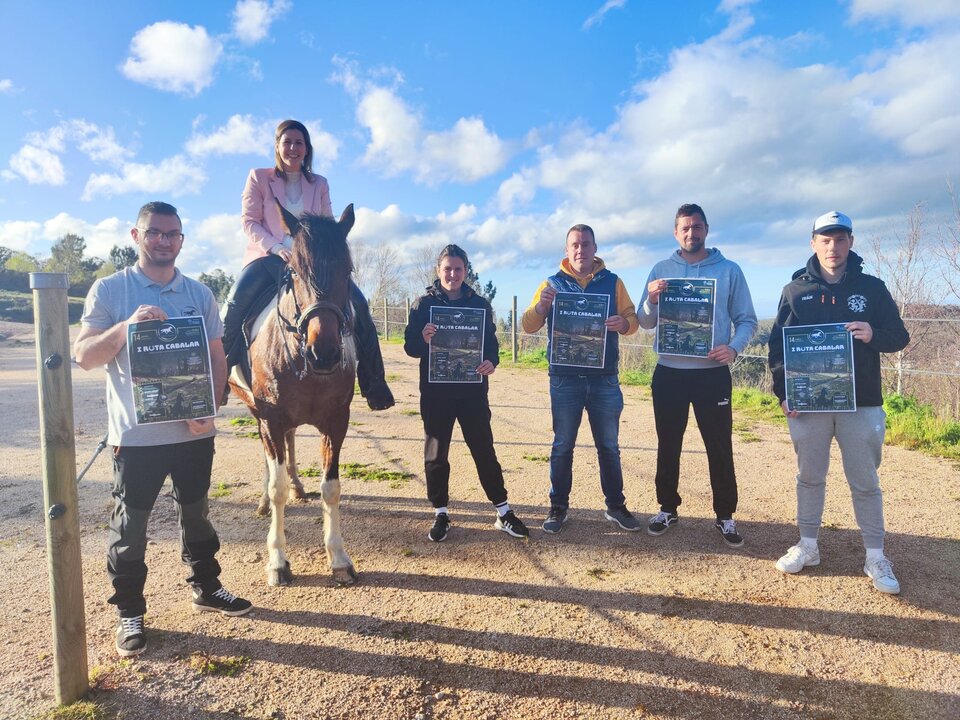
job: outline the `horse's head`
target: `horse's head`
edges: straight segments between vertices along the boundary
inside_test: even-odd
[[[300,339],[302,355],[307,367],[314,373],[330,373],[343,361],[342,338],[350,311],[349,282],[353,266],[346,238],[355,221],[352,203],[344,211],[339,221],[329,217],[307,214],[298,218],[280,206],[280,213],[287,232],[294,238],[290,263],[294,312],[293,322]]]

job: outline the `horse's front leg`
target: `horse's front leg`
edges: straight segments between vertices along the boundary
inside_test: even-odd
[[[346,433],[349,416],[348,408],[344,408],[331,423],[331,430],[328,435],[321,430],[321,454],[323,466],[323,479],[321,486],[324,516],[324,544],[335,582],[340,585],[348,585],[356,582],[357,574],[352,561],[344,549],[341,528],[339,503],[340,499],[339,458],[340,450]]]
[[[287,431],[285,439],[286,445],[286,450],[287,466],[291,484],[290,491],[290,499],[301,501],[306,500],[306,494],[298,475],[295,449],[296,433],[296,428]]]
[[[284,454],[284,434],[278,430],[274,433],[267,423],[260,422],[268,473],[267,493],[271,507],[271,518],[267,541],[267,584],[273,586],[290,584],[293,577],[286,554],[286,543],[284,523],[285,515],[285,507],[288,497],[289,483]]]
[[[264,463],[262,481],[262,485],[263,489],[261,497],[256,510],[257,516],[266,516],[270,511],[270,502],[268,493],[271,474],[270,471],[270,464],[268,461],[268,455],[264,451]]]

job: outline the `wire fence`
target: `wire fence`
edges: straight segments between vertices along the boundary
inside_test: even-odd
[[[884,363],[881,367],[884,393],[897,392],[915,397],[922,402],[932,405],[940,414],[950,418],[960,417],[960,318],[923,318],[909,317],[904,319],[914,340],[906,353],[882,356]],[[514,361],[524,354],[546,348],[546,328],[534,334],[525,333],[513,320],[521,317],[525,307],[519,306],[515,295],[509,307],[494,307],[494,313],[500,347],[510,349]],[[754,343],[738,356],[731,368],[736,386],[750,387],[769,392],[771,388],[765,343]],[[641,330],[639,334],[619,340],[621,370],[652,370],[656,362],[653,346],[654,332]],[[408,299],[402,306],[381,301],[371,303],[371,311],[380,335],[388,339],[402,338],[411,303]],[[946,332],[934,333],[935,341],[928,332],[915,332],[915,328],[931,324],[942,324]]]

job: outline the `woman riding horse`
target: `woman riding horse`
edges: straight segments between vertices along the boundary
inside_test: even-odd
[[[275,135],[275,168],[251,169],[242,196],[242,222],[248,241],[243,268],[228,298],[224,324],[223,342],[229,369],[238,364],[246,350],[242,334],[242,327],[248,308],[269,288],[276,288],[279,276],[291,257],[292,239],[283,229],[277,202],[296,217],[308,212],[333,217],[327,180],[311,171],[313,150],[307,128],[296,120],[285,120],[278,125]],[[366,300],[352,280],[350,286],[358,360],[357,377],[360,390],[372,410],[384,410],[394,405],[394,398],[387,384],[375,326]]]

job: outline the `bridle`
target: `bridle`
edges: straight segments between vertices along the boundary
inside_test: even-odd
[[[296,375],[298,380],[302,380],[311,372],[308,368],[307,353],[307,327],[312,318],[325,311],[332,312],[338,321],[338,336],[340,344],[341,369],[346,367],[346,354],[344,350],[344,336],[350,334],[351,328],[348,318],[348,311],[329,301],[320,299],[304,308],[300,306],[293,284],[294,279],[297,275],[296,271],[288,267],[285,272],[278,276],[276,307],[277,324],[281,331],[281,337],[284,332],[292,333],[298,341],[298,353],[302,363],[302,368],[297,370],[297,363],[287,341],[282,342],[289,363]],[[282,314],[281,301],[285,292],[292,293],[295,312],[292,323]],[[322,298],[326,293],[325,289],[318,287],[316,283],[310,283],[316,297]],[[312,374],[321,375],[333,374],[335,367],[327,371],[312,370]]]

